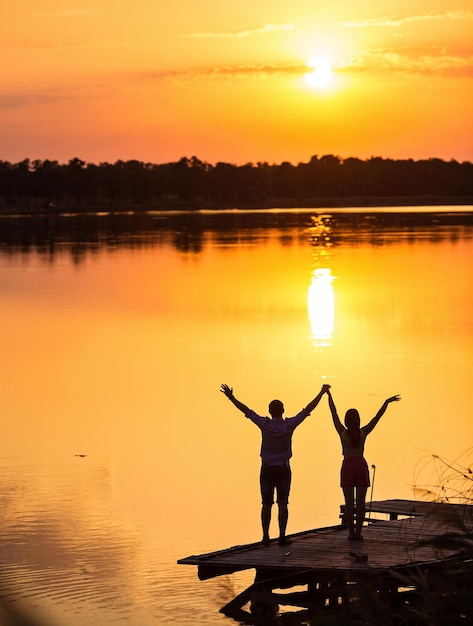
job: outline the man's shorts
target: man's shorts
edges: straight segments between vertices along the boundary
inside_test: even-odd
[[[360,456],[353,457],[348,457],[344,458],[341,469],[341,487],[369,487],[370,485],[369,469],[366,460]]]
[[[291,470],[289,464],[281,466],[271,466],[263,463],[261,467],[260,478],[261,494],[263,504],[274,504],[274,490],[276,489],[278,503],[288,503],[289,494],[291,482]]]

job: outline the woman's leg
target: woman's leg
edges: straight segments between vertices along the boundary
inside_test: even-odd
[[[356,525],[355,536],[360,538],[365,517],[366,509],[366,499],[367,487],[363,486],[363,487],[358,486],[356,489]]]
[[[354,537],[355,532],[354,525],[354,487],[343,487],[344,496],[345,500],[345,511],[344,515],[346,524],[348,529],[349,537]]]

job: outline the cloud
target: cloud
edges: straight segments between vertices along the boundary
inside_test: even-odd
[[[365,50],[353,56],[345,63],[338,68],[341,71],[369,71],[400,72],[410,74],[438,75],[447,76],[473,76],[473,52],[469,51],[462,55],[449,54],[446,50],[438,48],[423,49],[407,48],[381,48]]]
[[[243,38],[255,35],[266,34],[274,32],[290,30],[294,29],[294,24],[266,24],[266,25],[255,27],[241,26],[228,31],[204,32],[189,33],[183,36],[190,38],[206,39],[213,38]]]
[[[230,75],[234,76],[243,75],[271,75],[283,73],[286,74],[297,74],[308,71],[308,66],[305,64],[286,64],[282,65],[268,64],[245,64],[247,65],[229,66],[217,67],[205,72],[214,75]]]
[[[6,111],[9,110],[15,110],[58,103],[57,102],[73,101],[75,99],[71,96],[65,95],[55,92],[48,93],[24,93],[0,94],[0,110]]]
[[[154,79],[180,77],[194,78],[205,77],[237,77],[241,76],[252,77],[261,77],[278,74],[292,74],[294,75],[307,73],[310,69],[307,64],[285,64],[281,65],[273,64],[247,64],[243,65],[235,65],[221,66],[202,68],[186,68],[175,70],[151,72],[139,75],[143,78]]]
[[[473,76],[473,50],[466,50],[462,55],[449,53],[446,49],[436,46],[419,48],[404,46],[406,47],[377,48],[365,49],[338,64],[331,69],[335,73],[365,72],[370,73],[395,73],[430,75],[441,75],[447,77]],[[235,78],[264,78],[275,75],[304,75],[312,70],[306,63],[296,63],[294,64],[254,64],[234,65],[194,68],[186,68],[142,73],[136,76],[142,80],[154,80],[170,78],[198,79],[226,77]]]
[[[390,16],[361,20],[357,20],[350,22],[342,22],[343,26],[353,28],[378,27],[398,27],[408,23],[423,21],[438,21],[443,20],[460,21],[469,21],[473,20],[473,12],[465,10],[455,10],[457,11],[431,12],[421,13],[409,16]]]

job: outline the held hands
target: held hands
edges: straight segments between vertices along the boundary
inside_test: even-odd
[[[329,393],[329,391],[331,387],[331,385],[327,384],[323,384],[322,387],[321,391],[324,393]]]

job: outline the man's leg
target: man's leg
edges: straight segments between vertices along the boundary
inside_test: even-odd
[[[265,544],[269,544],[269,533],[274,495],[274,487],[272,482],[271,471],[269,468],[262,465],[260,475],[260,487],[262,500],[261,519],[263,535],[262,542]]]
[[[278,514],[279,532],[279,545],[286,545],[290,543],[290,540],[286,538],[286,531],[288,519],[288,502],[292,475],[290,467],[288,466],[279,470],[280,474],[278,482],[276,487],[277,489]]]
[[[272,507],[272,503],[263,503],[261,513],[261,518],[263,534],[263,543],[269,543],[269,532],[271,517]]]
[[[287,502],[278,502],[279,512],[278,516],[279,530],[279,538],[280,542],[285,539],[287,523],[288,519],[288,506]]]

